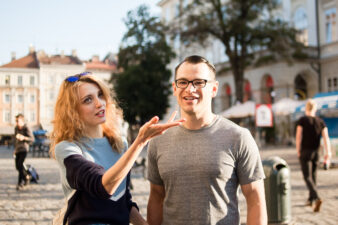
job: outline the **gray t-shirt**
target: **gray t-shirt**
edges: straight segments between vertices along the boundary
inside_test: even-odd
[[[149,143],[148,150],[148,178],[151,183],[164,186],[165,190],[165,196],[163,208],[163,225],[177,225],[240,224],[239,210],[238,205],[238,194],[239,184],[242,185],[265,178],[259,153],[257,146],[249,131],[218,115],[216,120],[208,126],[198,130],[188,130],[181,126],[169,129],[165,134],[154,139]]]

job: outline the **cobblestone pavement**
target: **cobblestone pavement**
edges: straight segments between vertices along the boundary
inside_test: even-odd
[[[0,225],[22,225],[51,224],[52,217],[63,204],[63,198],[57,164],[55,161],[48,158],[33,158],[29,154],[25,162],[34,166],[37,170],[40,176],[39,184],[31,184],[21,191],[16,191],[15,187],[17,180],[17,175],[12,154],[13,151],[4,147],[0,147]],[[261,150],[262,159],[272,156],[279,156],[287,161],[291,170],[291,180],[292,190],[291,194],[292,216],[292,225],[306,225],[310,224],[327,225],[333,225],[337,224],[338,218],[337,208],[338,202],[338,169],[331,169],[326,171],[321,169],[318,172],[318,190],[324,202],[320,213],[313,213],[310,207],[305,207],[304,203],[307,197],[307,191],[303,180],[294,148],[275,148],[269,149]],[[146,209],[149,192],[149,183],[142,177],[142,168],[135,168],[132,174],[132,182],[135,189],[132,191],[134,200],[138,203],[141,213],[146,217]],[[240,194],[241,221],[245,222],[246,213],[244,197]]]

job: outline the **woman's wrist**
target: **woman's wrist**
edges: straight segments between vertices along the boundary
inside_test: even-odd
[[[136,140],[135,138],[133,145],[134,143],[136,148],[142,148],[142,150],[145,145],[146,147],[146,145],[148,141],[147,141],[143,139],[138,136],[137,135]]]

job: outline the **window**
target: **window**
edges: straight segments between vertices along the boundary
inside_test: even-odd
[[[185,9],[188,5],[188,0],[183,0],[182,3],[182,8]]]
[[[20,93],[17,97],[18,104],[19,103],[23,103],[23,95],[21,94]]]
[[[33,93],[30,97],[30,102],[33,103],[35,102],[35,95]]]
[[[336,91],[337,91],[337,78],[334,78],[333,81],[333,90]]]
[[[298,41],[299,41],[305,44],[306,46],[308,43],[308,21],[306,11],[303,7],[300,7],[295,11],[294,15],[293,20],[295,28],[299,31],[299,34],[297,36]]]
[[[54,114],[54,111],[51,107],[48,111],[48,118],[53,118]]]
[[[168,45],[171,45],[171,40],[170,35],[167,35],[165,36],[166,42]]]
[[[6,75],[5,78],[5,85],[10,85],[10,75]]]
[[[169,22],[171,17],[170,12],[170,7],[167,7],[165,11],[165,18],[166,22]]]
[[[330,77],[327,81],[328,91],[329,93],[331,91],[332,83],[332,81]]]
[[[4,102],[6,103],[10,103],[11,100],[10,95],[11,94],[5,93],[4,98]]]
[[[52,75],[50,76],[49,77],[49,84],[54,84],[54,76]]]
[[[176,17],[180,16],[180,3],[178,2],[175,6],[175,15]]]
[[[31,122],[35,122],[35,112],[31,112],[30,115],[30,120]]]
[[[230,107],[231,107],[232,92],[231,87],[228,83],[227,83],[223,85],[223,92],[221,96],[222,96],[222,109],[224,110]]]
[[[3,117],[3,121],[7,123],[11,122],[10,121],[11,115],[10,117],[10,112],[8,111],[4,111]]]
[[[330,43],[334,41],[337,41],[337,31],[336,14],[336,8],[332,8],[325,11],[325,17],[326,23],[325,27],[326,31],[326,43]]]
[[[35,85],[35,77],[34,76],[30,76],[30,85],[33,86]]]
[[[280,22],[283,22],[284,20],[283,15],[278,13],[275,15],[275,19]]]
[[[23,82],[23,79],[21,75],[19,75],[18,78],[17,82],[19,86],[22,86]]]
[[[50,100],[54,100],[54,92],[51,91],[49,94],[49,98]]]
[[[174,47],[175,49],[179,49],[180,47],[180,43],[181,45],[180,40],[180,34],[178,34],[175,36],[174,43]]]

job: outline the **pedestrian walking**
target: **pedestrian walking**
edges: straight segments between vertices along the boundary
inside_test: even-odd
[[[186,58],[175,68],[175,80],[172,84],[174,95],[180,107],[181,117],[186,119],[182,126],[174,127],[164,134],[150,141],[148,149],[148,177],[151,187],[147,212],[148,221],[150,225],[183,225],[240,224],[238,201],[238,191],[239,185],[247,201],[247,224],[267,224],[267,218],[263,178],[265,178],[257,145],[249,131],[222,117],[214,114],[212,110],[212,99],[217,95],[218,83],[215,79],[216,69],[203,57],[194,55]]]
[[[18,182],[15,190],[19,190],[23,188],[23,186],[28,184],[29,182],[29,177],[26,170],[24,166],[24,162],[26,157],[29,150],[29,145],[34,139],[33,135],[31,131],[25,123],[24,120],[24,116],[23,114],[20,114],[16,115],[15,120],[16,124],[14,133],[15,143],[15,148],[13,156],[14,156],[15,160],[15,165],[18,172]]]
[[[297,123],[296,134],[296,146],[297,152],[299,159],[304,180],[308,188],[309,194],[306,204],[308,206],[313,206],[314,212],[319,212],[323,200],[319,196],[316,183],[317,179],[317,171],[319,159],[320,136],[323,140],[325,152],[324,157],[324,162],[329,165],[331,156],[330,140],[329,139],[328,130],[324,121],[315,115],[317,108],[316,102],[310,98],[306,103],[305,110],[305,116],[301,117]]]
[[[119,123],[120,110],[110,94],[111,92],[107,86],[90,73],[87,72],[67,77],[61,85],[55,108],[54,127],[51,137],[52,141],[51,153],[56,159],[61,170],[61,181],[64,194],[68,201],[68,208],[65,216],[69,225],[82,224],[105,224],[126,225],[130,223],[142,225],[147,223],[139,213],[137,205],[132,200],[128,185],[130,179],[128,174],[132,166],[142,149],[151,138],[161,134],[169,128],[180,124],[182,120],[174,122],[170,121],[165,124],[158,124],[159,118],[155,117],[141,127],[137,137],[133,144],[128,148],[126,140],[121,135]]]

